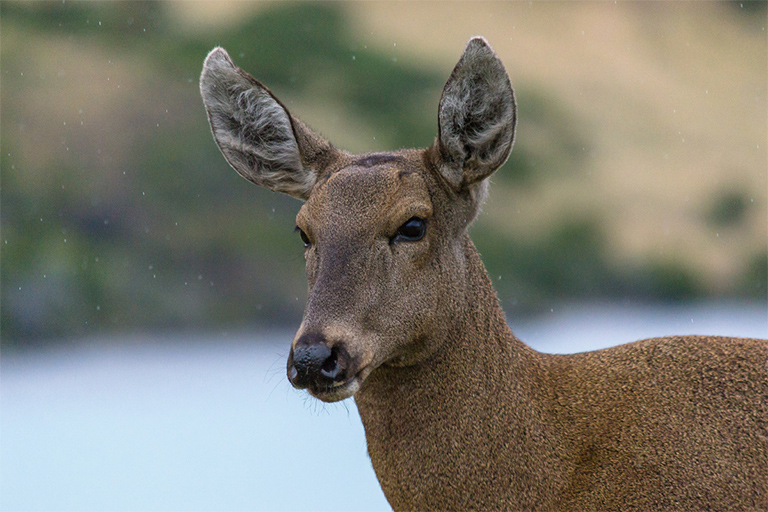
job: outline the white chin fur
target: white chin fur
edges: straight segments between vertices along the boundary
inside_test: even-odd
[[[355,376],[350,380],[330,388],[326,388],[319,391],[307,390],[316,398],[327,403],[340,401],[353,396],[361,387],[361,380],[359,376]]]

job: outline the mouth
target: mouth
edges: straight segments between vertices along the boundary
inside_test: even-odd
[[[337,382],[324,386],[319,386],[315,384],[308,386],[307,391],[314,397],[324,402],[330,403],[340,401],[353,396],[361,387],[363,382],[370,372],[370,367],[365,367],[353,376],[343,381]]]

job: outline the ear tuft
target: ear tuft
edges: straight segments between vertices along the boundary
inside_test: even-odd
[[[513,91],[504,66],[483,37],[475,37],[469,41],[462,56],[445,85],[439,108],[439,135],[437,143],[441,162],[441,175],[456,188],[468,187],[488,177],[507,160],[513,143],[516,120],[516,105]]]

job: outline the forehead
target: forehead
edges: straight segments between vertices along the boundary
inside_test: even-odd
[[[309,198],[299,213],[299,220],[310,221],[319,217],[338,216],[368,217],[372,219],[387,214],[397,214],[403,210],[419,209],[422,215],[431,214],[431,203],[424,174],[418,170],[418,163],[405,156],[386,154],[375,154],[352,159],[350,163],[337,171],[325,176],[318,182]]]

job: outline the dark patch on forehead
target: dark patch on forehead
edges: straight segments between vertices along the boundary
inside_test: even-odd
[[[352,162],[352,165],[369,168],[381,164],[395,162],[404,162],[403,158],[399,156],[386,153],[382,153],[380,154],[372,154]]]
[[[315,189],[319,189],[323,187],[327,181],[335,175],[350,168],[370,169],[379,165],[390,163],[406,164],[409,161],[404,157],[400,155],[388,153],[375,153],[365,156],[355,157],[340,168],[332,172],[325,173],[320,176],[315,185]],[[398,172],[397,177],[401,179],[404,176],[418,173],[416,171],[403,169]]]

